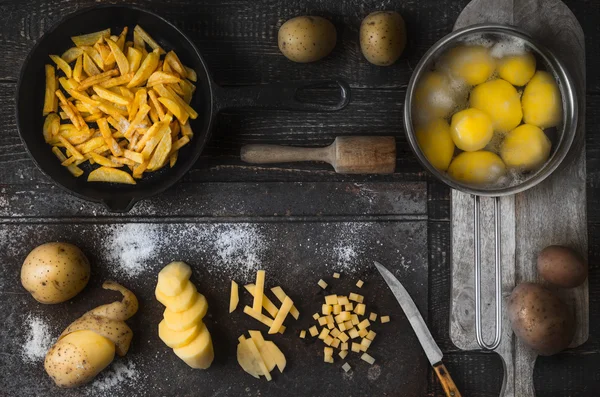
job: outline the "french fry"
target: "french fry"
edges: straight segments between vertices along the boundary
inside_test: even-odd
[[[169,156],[169,160],[170,168],[173,168],[175,165],[177,161],[178,157],[178,151],[171,151],[170,155]]]
[[[118,75],[118,70],[114,69],[105,72],[90,76],[82,81],[77,88],[78,92],[79,91],[85,90],[95,85],[98,85],[103,82],[108,80],[112,77]]]
[[[172,69],[185,79],[187,76],[187,70],[186,70],[184,65],[183,65],[174,51],[169,51],[166,56],[165,58],[165,62],[168,62]]]
[[[115,61],[114,57],[110,57],[111,53],[111,51],[109,47],[103,43],[99,42],[97,42],[93,47],[101,57],[103,66],[104,66],[104,70],[111,70],[114,65]]]
[[[120,50],[124,53],[125,53],[124,48],[128,31],[128,27],[126,26],[125,26],[120,34],[118,38],[115,42],[119,47]]]
[[[134,29],[134,43],[135,41],[135,33],[137,33],[140,38],[146,43],[154,50],[158,49],[159,53],[159,55],[166,53],[165,52],[156,41],[154,41],[150,35],[146,32],[138,25],[136,25]]]
[[[185,93],[179,84],[171,83],[163,85],[171,90],[180,97],[183,98],[185,94]]]
[[[71,48],[64,52],[61,56],[61,57],[65,62],[70,63],[74,61],[82,55],[83,51],[81,48],[77,47],[71,47]]]
[[[168,62],[163,62],[162,71],[168,73],[174,74],[175,75],[176,73],[171,67]],[[180,77],[178,74],[176,75],[179,77]]]
[[[127,58],[118,44],[109,39],[105,39],[113,54],[121,74],[122,75],[126,75],[129,71],[129,62]]]
[[[134,118],[138,111],[140,107],[146,104],[146,90],[144,89],[140,89],[135,93],[134,98],[129,109],[129,121],[133,121]]]
[[[156,68],[158,64],[159,60],[159,53],[155,50],[147,55],[136,72],[134,76],[127,86],[129,88],[135,87],[143,84],[150,76]]]
[[[170,125],[171,131],[171,136],[174,138],[172,139],[177,139],[178,136],[180,132],[180,125],[181,123],[177,120],[173,120]]]
[[[134,73],[131,72],[126,75],[111,78],[102,82],[97,85],[99,85],[104,88],[110,88],[121,85],[126,84],[133,78]]]
[[[72,70],[69,64],[60,57],[61,56],[55,55],[49,55],[49,56],[56,64],[58,68],[64,72],[68,79],[72,77]]]
[[[43,129],[43,135],[46,142],[49,143],[54,139],[54,137],[58,135],[60,127],[60,117],[55,113],[49,113],[46,117],[44,122]]]
[[[192,84],[187,80],[181,80],[179,83],[180,88],[183,93],[182,99],[188,104],[190,104],[195,90],[195,86]]]
[[[100,74],[101,72],[96,65],[92,60],[89,55],[85,52],[83,54],[83,65],[82,67],[84,71],[87,75],[91,77]]]
[[[129,150],[126,149],[123,154],[125,158],[127,158],[139,164],[143,163],[144,162],[144,158],[142,154],[140,153]]]
[[[118,168],[123,166],[123,164],[119,164],[114,162],[107,158],[99,154],[92,151],[92,152],[89,153],[91,159],[92,159],[97,163],[100,165],[105,167]]]
[[[126,184],[136,184],[135,180],[133,179],[131,175],[124,171],[114,168],[102,166],[89,173],[87,180],[89,182],[104,182]]]
[[[70,89],[66,89],[68,94],[72,97],[86,104],[91,106],[95,109],[97,109],[99,102],[90,98],[85,92],[74,91],[76,89],[72,89],[68,88]]]
[[[111,36],[110,35],[110,29],[106,29],[101,31],[82,35],[76,36],[71,37],[71,39],[75,45],[79,47],[87,45],[90,46],[94,45],[99,39]]]
[[[76,146],[76,148],[81,154],[85,154],[90,152],[104,145],[105,143],[103,137],[95,137],[83,143]]]
[[[74,145],[77,145],[85,142],[91,138],[92,131],[89,129],[78,130],[74,125],[70,124],[61,124],[59,128],[59,135],[65,138]],[[51,142],[52,144],[59,143],[58,136],[55,141]]]
[[[72,157],[66,158],[68,159],[64,161],[60,164],[65,167],[73,164],[78,160],[75,157],[71,156]]]
[[[146,170],[148,166],[149,162],[148,159],[140,164],[136,165],[133,170],[133,177],[137,179],[138,179],[142,178],[143,174]]]
[[[187,124],[182,124],[180,125],[181,129],[181,132],[183,136],[186,136],[191,140],[193,136],[193,132],[190,123],[185,123]]]
[[[46,82],[45,87],[45,93],[43,111],[43,116],[53,112],[57,112],[58,108],[55,99],[55,93],[57,89],[55,74],[55,68],[51,65],[45,65]]]
[[[161,84],[159,84],[153,87],[161,97],[165,97],[174,101],[180,106],[189,114],[190,118],[195,119],[198,117],[198,113],[186,103],[180,97],[167,87]]]
[[[132,166],[132,167],[136,165],[136,163],[132,160],[128,159],[124,157],[118,157],[110,156],[110,160],[112,161],[123,165]]]
[[[61,103],[61,108],[66,114],[73,124],[77,129],[81,130],[83,127],[80,122],[79,117],[77,117],[76,109],[71,106],[70,102],[68,102],[62,91],[56,89],[55,94],[59,99]]]
[[[66,91],[70,90],[74,90],[80,84],[78,84],[73,80],[75,79],[68,79],[65,77],[61,77],[58,79],[61,87]]]
[[[188,122],[187,121],[189,116],[187,112],[175,101],[165,97],[161,97],[157,100],[162,104],[179,120],[184,124]]]
[[[148,170],[157,170],[163,167],[171,151],[172,145],[172,141],[170,133],[165,133],[162,137],[153,154],[148,166]]]
[[[70,173],[76,177],[78,177],[82,175],[83,174],[83,170],[82,170],[78,167],[74,165],[70,165],[66,167]],[[68,159],[66,157],[58,147],[54,146],[53,148],[52,146],[52,151],[61,163]]]
[[[154,124],[153,124],[138,142],[134,149],[134,150],[138,152],[142,152],[146,145],[150,140],[155,139],[155,143],[154,146],[156,146],[167,129],[169,124],[165,122],[159,122]],[[148,149],[150,152],[151,154],[151,149]]]
[[[129,47],[127,50],[127,59],[129,64],[129,68],[130,72],[136,72],[139,68],[141,63],[142,57],[142,52],[139,50],[133,47]]]
[[[101,113],[95,113],[88,116],[84,117],[84,120],[86,123],[95,122],[99,119],[103,117],[103,113],[99,112]]]
[[[83,160],[84,158],[82,154],[64,137],[60,135],[59,134],[58,139],[70,153],[70,154],[78,160]]]
[[[146,45],[143,39],[139,33],[134,29],[133,36],[133,47],[137,49],[142,52],[145,51],[145,47]]]
[[[114,138],[111,132],[106,119],[101,117],[97,122],[99,129],[105,143],[109,148],[111,152],[115,157],[119,157],[123,155],[123,152]]]
[[[81,46],[82,50],[92,59],[95,65],[99,68],[104,71],[106,71],[103,58],[99,52],[94,47],[90,46]]]
[[[187,79],[188,79],[191,81],[196,82],[197,80],[197,75],[194,69],[185,66]]]
[[[92,99],[99,101],[98,109],[114,118],[117,122],[122,123],[128,123],[124,116],[127,115],[127,110],[123,111],[108,101],[103,99],[96,95],[92,95]]]
[[[189,143],[190,139],[189,137],[185,136],[184,136],[180,138],[172,144],[171,153],[171,154],[175,153],[179,150],[184,146]]]
[[[151,90],[148,91],[148,96],[149,96],[158,114],[160,120],[163,121],[165,118],[166,114],[161,104],[158,100],[158,98],[156,95],[155,91]]]
[[[83,57],[81,54],[77,59],[75,65],[73,69],[73,78],[79,83],[80,83],[82,79],[82,75],[83,67],[82,69],[83,63]]]
[[[129,126],[129,122],[124,117],[119,115],[120,117],[119,121],[118,121],[110,115],[107,119],[108,123],[120,134],[122,138],[125,138],[124,133]],[[115,137],[115,134],[113,134],[113,137]]]
[[[150,107],[147,105],[143,105],[138,111],[138,112],[134,118],[131,122],[129,126],[124,133],[125,137],[128,138],[132,136],[136,129],[142,122],[142,121],[147,114],[150,110]]]
[[[132,102],[128,99],[107,89],[103,88],[98,85],[94,85],[92,88],[97,95],[102,98],[106,100],[115,104],[126,105],[124,106],[128,105]]]
[[[148,88],[158,84],[163,84],[178,83],[182,80],[175,75],[170,73],[159,71],[155,71],[148,79],[147,84]]]

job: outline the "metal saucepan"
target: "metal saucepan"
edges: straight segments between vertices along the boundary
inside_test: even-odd
[[[455,31],[438,41],[423,57],[417,66],[408,85],[404,110],[404,122],[407,139],[421,164],[438,179],[453,188],[472,195],[474,199],[474,237],[475,321],[477,342],[484,349],[493,350],[500,344],[502,324],[501,268],[500,197],[519,193],[540,183],[556,170],[568,154],[576,134],[578,110],[573,81],[564,66],[551,51],[538,43],[526,33],[516,27],[494,24],[482,24],[469,27]],[[515,38],[523,41],[527,48],[534,53],[538,61],[547,71],[554,75],[560,88],[563,105],[563,117],[562,124],[556,128],[551,155],[548,161],[538,170],[519,183],[509,186],[490,187],[474,186],[459,182],[451,178],[444,172],[439,171],[427,160],[416,139],[412,113],[413,99],[416,84],[424,73],[431,69],[435,60],[447,50],[466,40],[471,40],[476,37],[496,39],[501,38]],[[495,197],[494,213],[495,225],[495,318],[496,324],[494,340],[490,344],[484,341],[482,335],[481,312],[481,291],[480,287],[481,269],[480,224],[479,216],[480,196]]]
[[[39,169],[65,190],[78,197],[90,201],[104,203],[110,211],[121,212],[128,211],[138,201],[162,192],[180,180],[198,159],[209,138],[215,116],[221,109],[236,107],[252,107],[304,111],[336,111],[345,107],[350,101],[350,89],[346,83],[338,79],[311,81],[285,82],[235,88],[224,88],[217,85],[212,79],[205,61],[192,41],[179,29],[158,15],[127,5],[101,5],[71,14],[50,29],[36,44],[24,62],[18,82],[16,101],[16,114],[18,131],[27,150]],[[88,183],[85,176],[76,179],[59,163],[42,137],[43,119],[42,115],[45,81],[44,65],[50,63],[49,54],[61,54],[73,45],[70,36],[102,30],[109,27],[119,33],[125,25],[131,28],[137,24],[141,25],[162,46],[177,53],[182,62],[196,71],[198,79],[191,105],[199,114],[198,118],[190,121],[194,136],[190,143],[181,149],[179,160],[173,168],[165,167],[157,172],[148,173],[135,185],[121,185],[106,183]],[[339,101],[335,104],[310,103],[298,100],[296,94],[299,89],[334,85],[340,88]]]

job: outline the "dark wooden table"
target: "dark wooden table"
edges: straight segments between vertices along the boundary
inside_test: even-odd
[[[435,0],[386,1],[356,0],[303,1],[299,0],[259,1],[135,1],[131,3],[159,13],[174,23],[190,36],[204,55],[216,82],[226,86],[256,84],[291,79],[342,77],[352,85],[352,103],[347,109],[336,114],[317,114],[241,111],[220,113],[213,136],[201,158],[183,182],[153,201],[139,204],[125,219],[131,221],[147,216],[196,217],[205,222],[269,221],[274,219],[282,222],[360,220],[376,222],[404,219],[426,223],[428,254],[428,323],[445,356],[446,365],[464,396],[496,396],[501,388],[502,364],[496,354],[458,351],[448,336],[450,275],[449,250],[449,189],[429,177],[419,166],[404,137],[402,125],[402,106],[405,89],[414,65],[432,44],[450,31],[457,16],[467,1]],[[0,1],[0,88],[0,220],[0,224],[10,225],[22,222],[67,223],[72,219],[93,223],[109,223],[116,219],[99,208],[66,196],[41,174],[27,155],[16,132],[14,109],[15,88],[21,64],[34,42],[54,23],[67,13],[96,4],[92,1],[51,0],[14,1]],[[598,396],[600,392],[600,213],[600,140],[595,136],[600,124],[600,2],[593,0],[576,1],[570,0],[568,4],[579,20],[586,35],[587,57],[587,152],[590,283],[590,339],[584,346],[552,357],[538,359],[534,376],[538,396]],[[336,175],[327,165],[309,164],[268,167],[254,167],[240,163],[239,146],[248,143],[278,143],[294,145],[316,146],[330,144],[336,135],[395,135],[398,143],[397,171],[394,175],[373,177]],[[322,15],[332,19],[338,30],[338,45],[331,55],[318,63],[306,65],[290,63],[277,50],[277,29],[286,19],[303,14]],[[373,10],[398,10],[406,19],[408,30],[408,46],[404,56],[396,65],[386,68],[373,67],[363,59],[358,44],[358,28],[363,17]],[[367,205],[368,197],[356,198],[364,183],[378,195],[391,190],[390,200],[394,201],[396,192],[405,192],[404,202],[414,203],[414,208],[395,208],[393,203],[375,200],[375,205]],[[427,396],[441,396],[442,392],[433,374],[429,370]]]

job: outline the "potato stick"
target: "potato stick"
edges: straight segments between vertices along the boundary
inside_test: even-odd
[[[131,47],[127,49],[127,57],[129,64],[129,68],[130,72],[135,72],[138,70],[141,63],[142,57],[142,52],[136,48],[132,47]]]
[[[138,111],[138,112],[124,133],[124,134],[126,138],[130,138],[137,127],[137,125],[141,124],[143,119],[150,110],[150,107],[147,105],[143,105]]]
[[[134,29],[133,36],[133,47],[141,51],[144,50],[146,45],[144,41],[138,32]]]
[[[175,139],[177,138],[179,134],[181,129],[180,126],[181,123],[177,120],[174,120],[171,124],[171,134],[174,140]]]
[[[80,57],[82,55],[83,51],[81,48],[77,47],[71,47],[61,55],[61,57],[65,62],[70,63],[74,61]]]
[[[75,80],[73,79],[68,79],[65,77],[60,77],[58,80],[61,87],[66,91],[75,89],[79,84],[76,84]]]
[[[144,162],[134,167],[133,172],[133,177],[139,179],[143,176],[143,174],[146,170],[148,166],[149,162],[150,161],[144,161]]]
[[[161,121],[155,108],[153,103],[149,101],[148,105],[150,106],[150,110],[149,115],[152,122],[152,123],[156,123],[160,121]]]
[[[110,88],[126,84],[131,80],[134,74],[130,72],[126,75],[121,76],[117,77],[111,78],[100,83],[98,85],[104,88]]]
[[[67,77],[67,78],[71,78],[72,76],[72,70],[69,64],[59,56],[57,55],[49,55],[50,58],[56,63],[57,67],[63,71]]]
[[[100,102],[97,107],[103,112],[113,117],[117,122],[121,122],[126,121],[125,117],[123,116],[122,111],[118,109],[107,101],[103,100],[98,100],[101,98],[93,94],[92,99],[96,99]]]
[[[101,42],[96,42],[93,47],[100,55],[105,66],[106,68],[108,65],[109,55],[111,54],[111,50],[108,46]],[[111,62],[114,63],[114,57]]]
[[[92,45],[96,43],[100,39],[104,37],[110,37],[110,29],[106,29],[104,30],[92,33],[76,36],[71,37],[71,39],[76,46]]]
[[[166,127],[164,122],[158,122],[160,123],[153,124],[137,143],[134,147],[134,151],[140,152],[144,147],[146,143],[158,133],[162,134],[161,129]]]
[[[57,104],[55,107],[55,92],[57,89],[55,74],[55,68],[51,65],[45,65],[46,82],[45,87],[45,93],[43,111],[43,116],[53,112],[57,112],[58,109]]]
[[[180,149],[188,143],[189,143],[190,139],[186,136],[184,136],[182,137],[173,143],[171,151],[171,154],[178,151]]]
[[[73,97],[74,98],[84,103],[93,107],[93,109],[97,109],[97,108],[100,103],[97,101],[90,98],[83,92],[79,92],[71,89],[67,89],[67,93]]]
[[[116,39],[115,41],[117,45],[118,45],[120,50],[124,52],[123,50],[126,42],[126,38],[128,33],[128,26],[125,26],[118,37],[117,41]]]
[[[158,114],[160,120],[163,121],[166,115],[156,95],[155,91],[151,90],[148,91],[148,96],[149,96]]]
[[[113,69],[87,78],[82,81],[77,88],[78,92],[84,90],[95,85],[98,85],[103,82],[118,74],[118,71],[115,69]]]
[[[146,32],[138,25],[137,24],[134,28],[134,43],[135,41],[135,33],[137,33],[140,38],[146,43],[154,50],[159,48],[159,54],[164,54],[165,52],[159,44],[154,41],[150,35]]]
[[[58,138],[59,140],[64,146],[71,154],[71,156],[73,156],[77,159],[84,159],[83,155],[65,138],[59,134]]]
[[[70,165],[66,167],[70,173],[76,177],[78,177],[82,175],[83,174],[83,170],[82,170],[78,167],[74,165]],[[52,146],[52,151],[62,164],[66,159],[66,156],[62,153],[58,147],[54,146],[53,148]]]
[[[168,62],[172,69],[185,79],[187,76],[187,72],[185,68],[174,51],[169,51],[165,57],[165,61]]]
[[[171,67],[168,62],[163,62],[163,66],[162,68],[163,72],[165,72],[173,74],[177,73],[171,68]]]
[[[94,152],[90,152],[89,154],[91,159],[92,159],[97,163],[102,166],[117,168],[121,167],[122,165],[123,164],[118,164],[113,162],[109,159],[99,154]]]
[[[127,120],[121,116],[119,117],[121,117],[120,121],[114,120],[116,119],[110,116],[107,119],[108,123],[114,128],[121,134],[121,138],[124,138],[124,131],[128,128],[129,124]],[[113,134],[113,137],[115,137],[115,134]]]
[[[124,157],[118,157],[110,156],[110,160],[119,164],[131,166],[135,166],[136,164],[135,162],[131,160]]]
[[[187,136],[191,139],[193,136],[193,132],[190,123],[185,123],[187,124],[181,124],[180,126],[182,135]]]
[[[91,139],[86,142],[76,146],[76,148],[80,153],[85,154],[86,154],[104,145],[105,143],[102,137],[96,137]]]
[[[157,84],[171,84],[169,83],[177,84],[182,80],[177,76],[173,74],[161,71],[154,71],[148,79],[146,86],[149,87],[153,86]]]
[[[92,59],[95,65],[99,68],[103,70],[105,70],[105,66],[103,58],[99,52],[93,47],[89,46],[82,46],[83,51]]]
[[[92,88],[96,94],[102,98],[107,100],[115,104],[128,105],[132,102],[126,98],[114,92],[96,85],[95,84]]]
[[[84,52],[83,55],[83,65],[82,67],[86,74],[91,77],[92,76],[97,75],[101,73],[97,66],[86,52]]]
[[[198,117],[198,113],[193,109],[186,103],[176,94],[173,91],[161,84],[159,84],[152,88],[157,91],[160,96],[165,97],[174,101],[184,108],[189,115],[192,119],[196,119]]]
[[[153,52],[148,54],[141,64],[139,68],[134,75],[134,76],[127,86],[129,88],[138,86],[143,84],[147,80],[157,67],[159,60],[159,54],[153,51]]]
[[[130,105],[129,114],[129,121],[132,121],[137,113],[140,107],[146,104],[146,90],[144,89],[140,89],[134,94],[134,99],[131,106]]]
[[[105,143],[109,148],[111,152],[115,157],[119,157],[123,155],[123,153],[116,141],[113,137],[107,122],[106,118],[102,118],[97,121],[97,123]]]
[[[164,85],[169,88],[179,96],[182,98],[185,96],[185,92],[184,91],[178,83],[169,83]]]
[[[134,93],[125,87],[121,86],[122,87],[118,87],[121,95],[130,101],[132,101],[134,98]]]
[[[149,159],[152,153],[156,147],[162,139],[165,134],[170,134],[170,129],[167,123],[165,127],[161,128],[156,134],[148,140],[144,146],[143,150],[141,152],[145,159]],[[160,122],[163,123],[165,122]]]
[[[172,151],[169,157],[170,168],[173,168],[175,165],[177,161],[178,157],[178,151],[172,152],[174,151]]]
[[[173,113],[176,118],[183,124],[187,123],[188,117],[189,119],[189,114],[177,103],[175,101],[165,97],[162,97],[157,100],[166,107],[169,111]]]
[[[127,147],[129,150],[133,150],[137,144],[137,141],[138,143],[140,137],[140,133],[139,130],[134,133],[127,146]]]
[[[122,75],[129,73],[129,62],[127,58],[118,44],[109,39],[106,39],[106,42],[110,48],[110,49],[113,54],[121,74]],[[124,44],[124,38],[123,41]]]
[[[49,113],[45,119],[43,126],[43,135],[46,143],[50,143],[53,139],[58,133],[60,128],[60,120],[59,116],[55,113]]]
[[[86,123],[96,122],[96,121],[104,116],[103,113],[95,113],[83,118]]]
[[[187,78],[188,79],[194,82],[198,81],[197,80],[197,75],[194,69],[184,66],[186,70],[186,74]]]
[[[76,114],[74,113],[72,108],[70,107],[68,103],[65,105],[61,104],[60,107],[67,116],[67,117],[78,130],[81,130],[82,128],[80,121]]]
[[[190,83],[186,80],[182,80],[178,83],[181,89],[184,94],[182,97],[184,101],[188,104],[190,104],[193,96],[193,94],[195,87]]]
[[[80,83],[82,79],[82,74],[83,68],[82,70],[83,60],[83,56],[79,56],[76,61],[76,63],[73,69],[73,79],[78,83]]]
[[[129,150],[126,149],[123,153],[124,153],[124,157],[129,159],[139,164],[143,163],[144,161],[144,159],[141,153],[136,152]]]
[[[70,157],[66,160],[61,163],[62,166],[68,166],[76,162],[78,160],[73,156]]]

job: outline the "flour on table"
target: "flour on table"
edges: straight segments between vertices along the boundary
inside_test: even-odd
[[[142,380],[142,377],[133,362],[129,361],[125,363],[116,361],[107,369],[101,372],[93,382],[90,387],[95,391],[94,395],[109,396],[115,396],[118,389],[124,386],[132,386]]]
[[[336,237],[333,243],[333,259],[337,269],[351,273],[357,271],[361,265],[361,261],[365,260],[361,257],[365,249],[364,243],[365,239],[363,232],[366,224],[362,223],[340,223],[340,229],[336,232]]]
[[[42,361],[50,348],[54,339],[49,325],[43,318],[29,314],[27,317],[24,325],[27,330],[26,339],[23,345],[22,356],[24,361],[30,363],[36,363]]]

